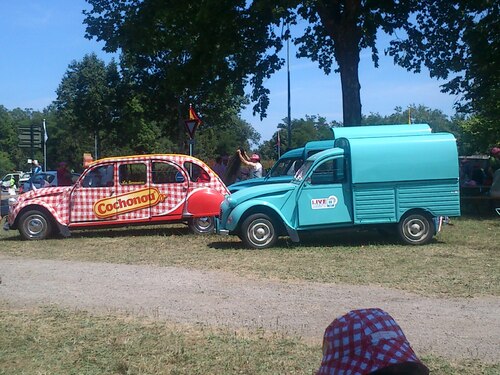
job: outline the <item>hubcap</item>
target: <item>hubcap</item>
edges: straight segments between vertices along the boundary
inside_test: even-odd
[[[427,231],[426,226],[424,222],[418,219],[414,219],[407,223],[407,230],[409,238],[413,240],[417,240],[421,239],[426,236]]]
[[[249,227],[249,238],[251,242],[258,246],[264,246],[268,244],[272,241],[273,237],[273,229],[266,222],[258,221],[253,224],[253,225]]]
[[[26,228],[28,233],[31,237],[35,237],[39,235],[44,231],[45,225],[45,221],[41,218],[38,216],[33,216],[27,221]]]

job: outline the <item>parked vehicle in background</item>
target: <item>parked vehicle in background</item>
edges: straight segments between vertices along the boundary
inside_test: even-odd
[[[24,183],[20,184],[18,193],[21,194],[28,192],[28,191],[48,187],[55,187],[59,186],[57,178],[57,171],[47,171],[38,173],[32,176],[26,181]],[[80,174],[72,173],[72,185],[79,179]]]
[[[33,190],[21,195],[12,203],[4,229],[18,229],[23,239],[34,240],[43,239],[56,232],[69,236],[72,229],[95,228],[180,222],[187,224],[195,234],[213,233],[215,218],[219,213],[220,203],[229,192],[221,180],[205,163],[191,156],[171,154],[157,154],[107,158],[92,162],[82,174],[73,186],[44,188]]]
[[[452,134],[419,132],[412,134],[404,132],[400,135],[393,132],[388,137],[382,128],[378,138],[376,127],[364,127],[365,137],[361,129],[351,138],[346,131],[345,137],[336,138],[334,147],[315,154],[306,160],[290,183],[257,186],[241,190],[227,197],[221,204],[220,217],[216,226],[216,233],[237,235],[248,247],[260,249],[272,246],[280,236],[287,235],[295,242],[300,242],[300,233],[306,231],[367,226],[387,228],[394,228],[405,243],[415,245],[427,244],[440,228],[443,217],[460,215],[459,177],[456,141]]]
[[[379,137],[384,136],[430,134],[432,130],[428,124],[397,124],[393,125],[385,125],[350,127],[344,127],[332,128],[333,135],[333,139],[329,140],[320,140],[307,142],[304,147],[293,149],[284,153],[274,165],[266,176],[261,178],[255,178],[237,182],[228,186],[229,191],[233,193],[242,189],[255,186],[279,183],[290,182],[296,172],[307,158],[316,153],[333,147],[335,139],[343,137],[355,138],[376,136]]]
[[[16,171],[7,174],[2,178],[1,183],[1,191],[7,191],[10,187],[11,179],[14,178],[16,187],[18,187],[20,177],[24,174],[20,171]]]
[[[234,183],[228,186],[229,191],[233,193],[244,188],[261,185],[287,182],[291,181],[294,175],[307,157],[325,149],[333,147],[333,140],[309,141],[304,147],[293,149],[284,153],[273,166],[266,176],[261,178],[254,178]]]

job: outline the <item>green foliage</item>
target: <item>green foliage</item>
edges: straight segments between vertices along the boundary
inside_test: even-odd
[[[283,119],[283,122],[278,125],[280,136],[281,153],[296,148],[304,146],[304,144],[312,140],[332,139],[332,133],[330,128],[337,124],[335,123],[328,124],[324,117],[318,116],[307,116],[307,114],[305,119],[293,119],[291,122],[291,143],[289,146],[288,135],[288,130],[287,119]],[[259,151],[263,158],[276,160],[278,158],[277,151],[277,131],[270,140],[265,142],[260,146]]]
[[[500,32],[500,25],[498,21],[500,14],[500,5],[497,1],[485,0],[427,0],[418,2],[414,21],[403,24],[402,28],[407,37],[392,41],[388,53],[393,56],[395,62],[411,71],[419,72],[423,66],[428,68],[432,77],[448,79],[451,74],[452,79],[443,86],[444,91],[459,97],[458,109],[466,113],[478,113],[491,120],[496,120],[500,114],[499,93],[500,70],[499,61],[500,40],[498,36]]]
[[[498,125],[497,120],[492,120],[488,118],[480,116],[476,116],[466,119],[457,119],[460,130],[460,147],[462,155],[483,154],[489,154],[491,147],[500,145],[500,128]]]

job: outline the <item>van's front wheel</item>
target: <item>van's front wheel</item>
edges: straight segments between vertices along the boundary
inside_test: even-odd
[[[248,217],[243,223],[241,229],[240,237],[246,246],[256,249],[262,249],[270,247],[274,245],[279,238],[272,220],[266,214],[255,214]]]
[[[405,243],[413,245],[422,245],[428,243],[432,239],[434,232],[434,224],[432,220],[428,217],[424,215],[420,214],[410,214],[401,220],[398,225],[398,231],[401,238]]]

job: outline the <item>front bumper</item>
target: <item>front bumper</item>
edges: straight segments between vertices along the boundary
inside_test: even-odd
[[[5,217],[5,222],[3,226],[3,229],[6,231],[10,230],[10,226],[8,220],[8,216]]]
[[[229,230],[225,229],[222,229],[221,226],[220,219],[218,218],[216,218],[215,223],[214,231],[216,234],[223,235],[229,235]]]

